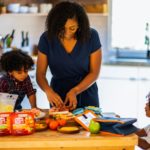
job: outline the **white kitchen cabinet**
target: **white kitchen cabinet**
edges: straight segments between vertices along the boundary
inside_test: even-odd
[[[122,67],[110,66],[102,66],[100,77],[100,78],[98,81],[99,88],[100,104],[101,107],[103,112],[114,112],[121,116],[122,117],[137,117],[137,112],[138,106],[136,102],[137,100],[137,83],[138,85],[137,78],[137,68]]]
[[[138,96],[139,100],[138,107],[138,119],[139,119],[138,123],[139,127],[143,127],[149,124],[150,122],[150,118],[146,117],[145,110],[145,105],[147,101],[146,96],[150,91],[150,68],[148,67],[141,67],[143,68],[139,68],[139,76],[140,78],[139,83]]]
[[[136,117],[138,120],[136,124],[140,128],[145,126],[149,124],[149,122],[150,118],[146,117],[144,108],[145,106],[146,100],[146,96],[150,90],[150,69],[149,67],[137,66],[112,66],[102,65],[102,67],[99,80],[98,81],[99,91],[100,101],[101,107],[103,112],[114,112],[121,116],[122,117]]]
[[[102,79],[100,82],[100,86],[103,88],[100,88],[100,100],[102,111],[107,112],[114,112],[122,117],[137,117],[138,106],[136,101],[137,99],[137,83],[138,82],[129,80],[111,79],[106,79],[108,80]]]

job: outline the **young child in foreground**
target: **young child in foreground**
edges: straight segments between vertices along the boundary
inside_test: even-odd
[[[33,67],[34,63],[32,59],[32,58],[22,51],[18,49],[17,50],[13,50],[5,53],[1,56],[0,60],[0,64],[2,69],[6,74],[1,77],[0,80],[0,92],[8,93],[13,94],[17,94],[18,96],[18,98],[16,102],[14,110],[21,110],[22,108],[21,104],[26,94],[28,98],[31,106],[31,108],[36,108],[36,97],[35,95],[36,91],[33,87],[29,76],[28,73],[29,70]]]
[[[136,133],[138,136],[138,146],[143,149],[150,150],[150,124],[148,125],[147,126],[143,128],[138,130]],[[148,101],[145,106],[145,110],[147,118],[148,117],[150,117],[150,93],[147,95]]]

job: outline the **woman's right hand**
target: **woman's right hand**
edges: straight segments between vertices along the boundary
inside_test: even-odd
[[[46,89],[46,94],[49,101],[52,106],[53,108],[53,106],[57,107],[61,107],[63,104],[63,102],[60,96],[51,88],[50,87],[47,91]]]

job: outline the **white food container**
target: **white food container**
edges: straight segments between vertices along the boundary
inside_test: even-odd
[[[13,94],[3,93],[0,92],[0,112],[13,112],[14,110],[14,108],[16,101],[18,97],[18,95],[17,94]]]

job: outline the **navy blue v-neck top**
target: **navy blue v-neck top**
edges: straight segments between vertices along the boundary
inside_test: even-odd
[[[54,91],[58,93],[61,96],[62,100],[65,100],[66,94],[69,90],[75,86],[89,73],[90,57],[91,53],[95,52],[96,50],[100,50],[101,46],[100,39],[97,31],[91,28],[91,35],[88,41],[83,43],[81,43],[77,41],[71,53],[68,53],[62,45],[58,38],[55,37],[53,40],[49,41],[47,36],[47,32],[45,32],[41,35],[38,46],[40,52],[44,53],[47,56],[48,62],[49,67],[53,76],[50,84]],[[77,96],[78,103],[77,108],[81,107],[90,106],[94,106],[99,107],[99,101],[97,84],[95,83],[86,90]]]

